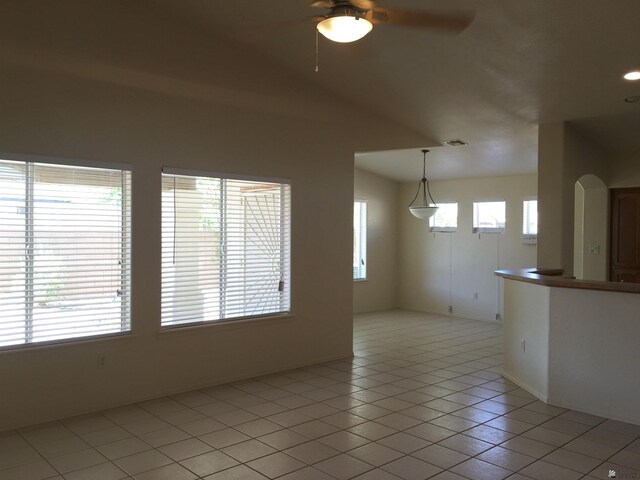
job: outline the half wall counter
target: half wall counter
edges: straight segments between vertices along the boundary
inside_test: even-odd
[[[559,270],[540,271],[533,269],[501,270],[494,272],[504,279],[504,376],[546,403],[558,406],[640,425],[640,284],[578,280],[562,276]]]

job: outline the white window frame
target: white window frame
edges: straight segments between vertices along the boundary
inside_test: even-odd
[[[353,258],[354,262],[353,269],[353,281],[367,281],[367,233],[368,211],[368,204],[367,200],[361,199],[354,199],[354,217],[353,221],[354,237],[354,247]],[[361,227],[357,232],[357,226]],[[354,265],[357,260],[358,266]],[[356,220],[356,215],[360,216]],[[359,246],[359,256],[357,250]],[[356,260],[356,256],[360,257]]]
[[[0,318],[0,350],[18,349],[82,341],[131,333],[131,167],[123,164],[111,164],[26,155],[0,154],[0,160],[24,166],[24,191],[15,197],[14,203],[24,201],[24,206],[18,208],[18,214],[24,213],[25,252],[24,257],[24,279],[14,283],[18,290],[23,289],[24,300],[19,303],[15,297],[15,306],[24,305],[24,331],[22,341],[11,340],[6,328],[15,331],[10,324],[3,326]],[[95,223],[105,210],[94,203],[95,199],[86,197],[86,192],[65,195],[70,189],[53,187],[40,179],[42,175],[63,176],[69,168],[70,184],[86,187],[93,184],[73,183],[76,175],[96,176],[96,182],[120,175],[120,192],[115,201],[119,209],[115,245],[104,240],[113,257],[113,265],[104,264],[104,253],[99,254],[95,264],[86,265],[73,259],[60,260],[59,256],[60,244],[50,243],[56,234],[63,235],[78,222],[87,221],[83,216],[74,216],[75,209],[68,209],[58,223],[50,220],[50,215],[63,215],[44,208],[47,203],[71,204],[80,201],[80,207],[101,208],[84,227],[86,231],[101,227]],[[52,261],[52,255],[56,255],[56,262],[62,262],[56,271],[64,278],[78,269],[102,275],[101,279],[82,281],[82,277],[71,279],[68,286],[56,284],[55,305],[48,305],[48,313],[37,312],[42,307],[37,295],[50,296],[48,289],[45,294],[42,281],[38,281],[38,260],[45,266]],[[96,295],[95,288],[106,288],[104,276],[115,282],[113,290]],[[80,256],[90,255],[82,245],[81,250],[71,252]],[[5,258],[5,266],[16,264],[11,258]],[[38,216],[45,222],[45,227],[38,227]],[[41,273],[46,277],[53,270],[47,269]],[[56,300],[65,302],[64,306],[55,306]],[[119,305],[114,308],[109,304],[117,300]],[[27,241],[39,235],[41,240]],[[101,171],[107,176],[100,180]],[[70,287],[78,290],[69,294]],[[6,305],[1,308],[7,313]]]
[[[527,208],[528,202],[536,201],[536,213],[537,215],[537,197],[530,197],[523,199],[523,221],[522,244],[525,245],[537,245],[537,237],[538,217],[536,216],[536,233],[528,233],[528,227],[529,224],[528,217],[530,214],[529,208]]]
[[[472,222],[472,233],[479,233],[500,234],[505,232],[507,219],[506,216],[507,208],[505,199],[490,199],[486,200],[477,200],[473,201]],[[479,221],[479,214],[477,206],[485,203],[503,203],[505,211],[505,227],[484,227],[476,226]]]
[[[429,231],[437,233],[453,233],[457,232],[458,228],[459,206],[458,201],[449,201],[445,202],[439,202],[437,207],[441,207],[444,205],[456,205],[456,227],[439,226],[435,224],[438,215],[438,211],[431,217],[429,219]]]
[[[200,179],[207,181],[219,181],[218,189],[211,198],[218,206],[219,210],[217,222],[219,229],[219,238],[212,244],[202,243],[202,245],[214,245],[218,266],[217,281],[213,282],[219,291],[217,301],[203,300],[201,314],[196,315],[189,312],[194,304],[192,300],[187,300],[176,292],[181,280],[171,276],[171,261],[166,260],[172,256],[171,248],[175,256],[176,243],[174,222],[174,237],[173,246],[165,237],[171,234],[166,215],[167,201],[163,193],[163,206],[162,229],[163,240],[162,253],[162,290],[161,329],[165,330],[202,325],[212,325],[254,319],[287,315],[291,313],[291,281],[290,264],[291,236],[291,180],[287,179],[162,167],[163,192],[168,182],[179,180],[196,182]],[[277,190],[280,216],[278,221],[269,225],[278,231],[273,241],[277,243],[280,281],[276,281],[277,300],[270,299],[268,305],[273,307],[260,312],[250,308],[246,302],[240,307],[236,304],[232,307],[228,307],[230,296],[235,284],[228,278],[235,274],[237,280],[239,274],[253,256],[247,253],[246,228],[246,206],[240,222],[238,211],[228,206],[232,201],[244,198],[239,193],[228,197],[229,185],[233,189],[238,189],[239,182],[257,182],[256,188],[267,184]],[[231,237],[241,230],[245,232],[244,247],[240,247]],[[201,275],[196,280],[199,289],[201,285],[211,286],[212,282]],[[188,313],[181,318],[171,311],[185,308]],[[241,266],[228,267],[230,261],[237,261],[238,257]],[[250,287],[247,277],[242,277],[245,283],[244,292]],[[199,263],[201,260],[187,257],[187,261]],[[174,202],[173,221],[177,220]],[[243,298],[243,294],[239,294],[231,299]],[[244,302],[249,294],[244,293]],[[235,249],[244,248],[243,253]],[[174,183],[173,193],[177,192]],[[173,291],[171,285],[177,285]]]

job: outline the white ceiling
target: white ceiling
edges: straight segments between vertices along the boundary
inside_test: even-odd
[[[467,30],[458,36],[386,26],[377,27],[364,39],[353,44],[336,44],[320,38],[320,71],[314,72],[315,25],[298,21],[319,11],[308,7],[306,0],[149,0],[150,4],[170,10],[173,14],[234,41],[243,43],[334,94],[434,139],[434,145],[456,137],[469,142],[469,147],[436,147],[429,156],[428,174],[435,179],[527,173],[536,172],[537,124],[565,120],[574,121],[603,145],[618,153],[640,152],[640,104],[624,103],[625,96],[640,95],[640,82],[623,81],[621,74],[640,67],[640,0],[388,0],[379,4],[399,8],[475,11],[476,18]],[[422,156],[419,149],[429,145],[407,145],[407,150],[356,155],[356,165],[399,180],[413,180],[421,174]]]

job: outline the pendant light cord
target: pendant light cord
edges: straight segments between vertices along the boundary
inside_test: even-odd
[[[418,186],[417,192],[412,201],[409,205],[411,207],[420,194],[421,185],[423,190],[423,195],[424,207],[429,206],[427,202],[427,193],[432,205],[438,207],[432,196],[430,192],[429,182],[426,176],[426,153],[428,153],[428,150],[423,150],[423,178],[419,181]]]

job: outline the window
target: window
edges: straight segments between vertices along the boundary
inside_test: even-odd
[[[476,233],[500,233],[504,232],[506,221],[506,205],[504,201],[487,201],[483,202],[474,202],[473,207],[473,231]]]
[[[458,203],[438,203],[438,209],[434,215],[429,220],[430,232],[457,232]]]
[[[354,243],[353,252],[353,280],[362,280],[366,279],[366,260],[367,238],[367,203],[364,201],[354,201],[354,234],[353,239]]]
[[[162,180],[162,289],[161,322],[164,327],[289,312],[290,308],[290,185],[284,181],[238,179],[226,177],[197,175],[179,170],[164,169]]]
[[[0,160],[0,312],[0,346],[18,345],[130,331],[130,172],[119,170]]]
[[[537,203],[537,199],[532,199],[523,201],[523,244],[528,244],[535,245],[537,242],[537,226],[538,220]]]

